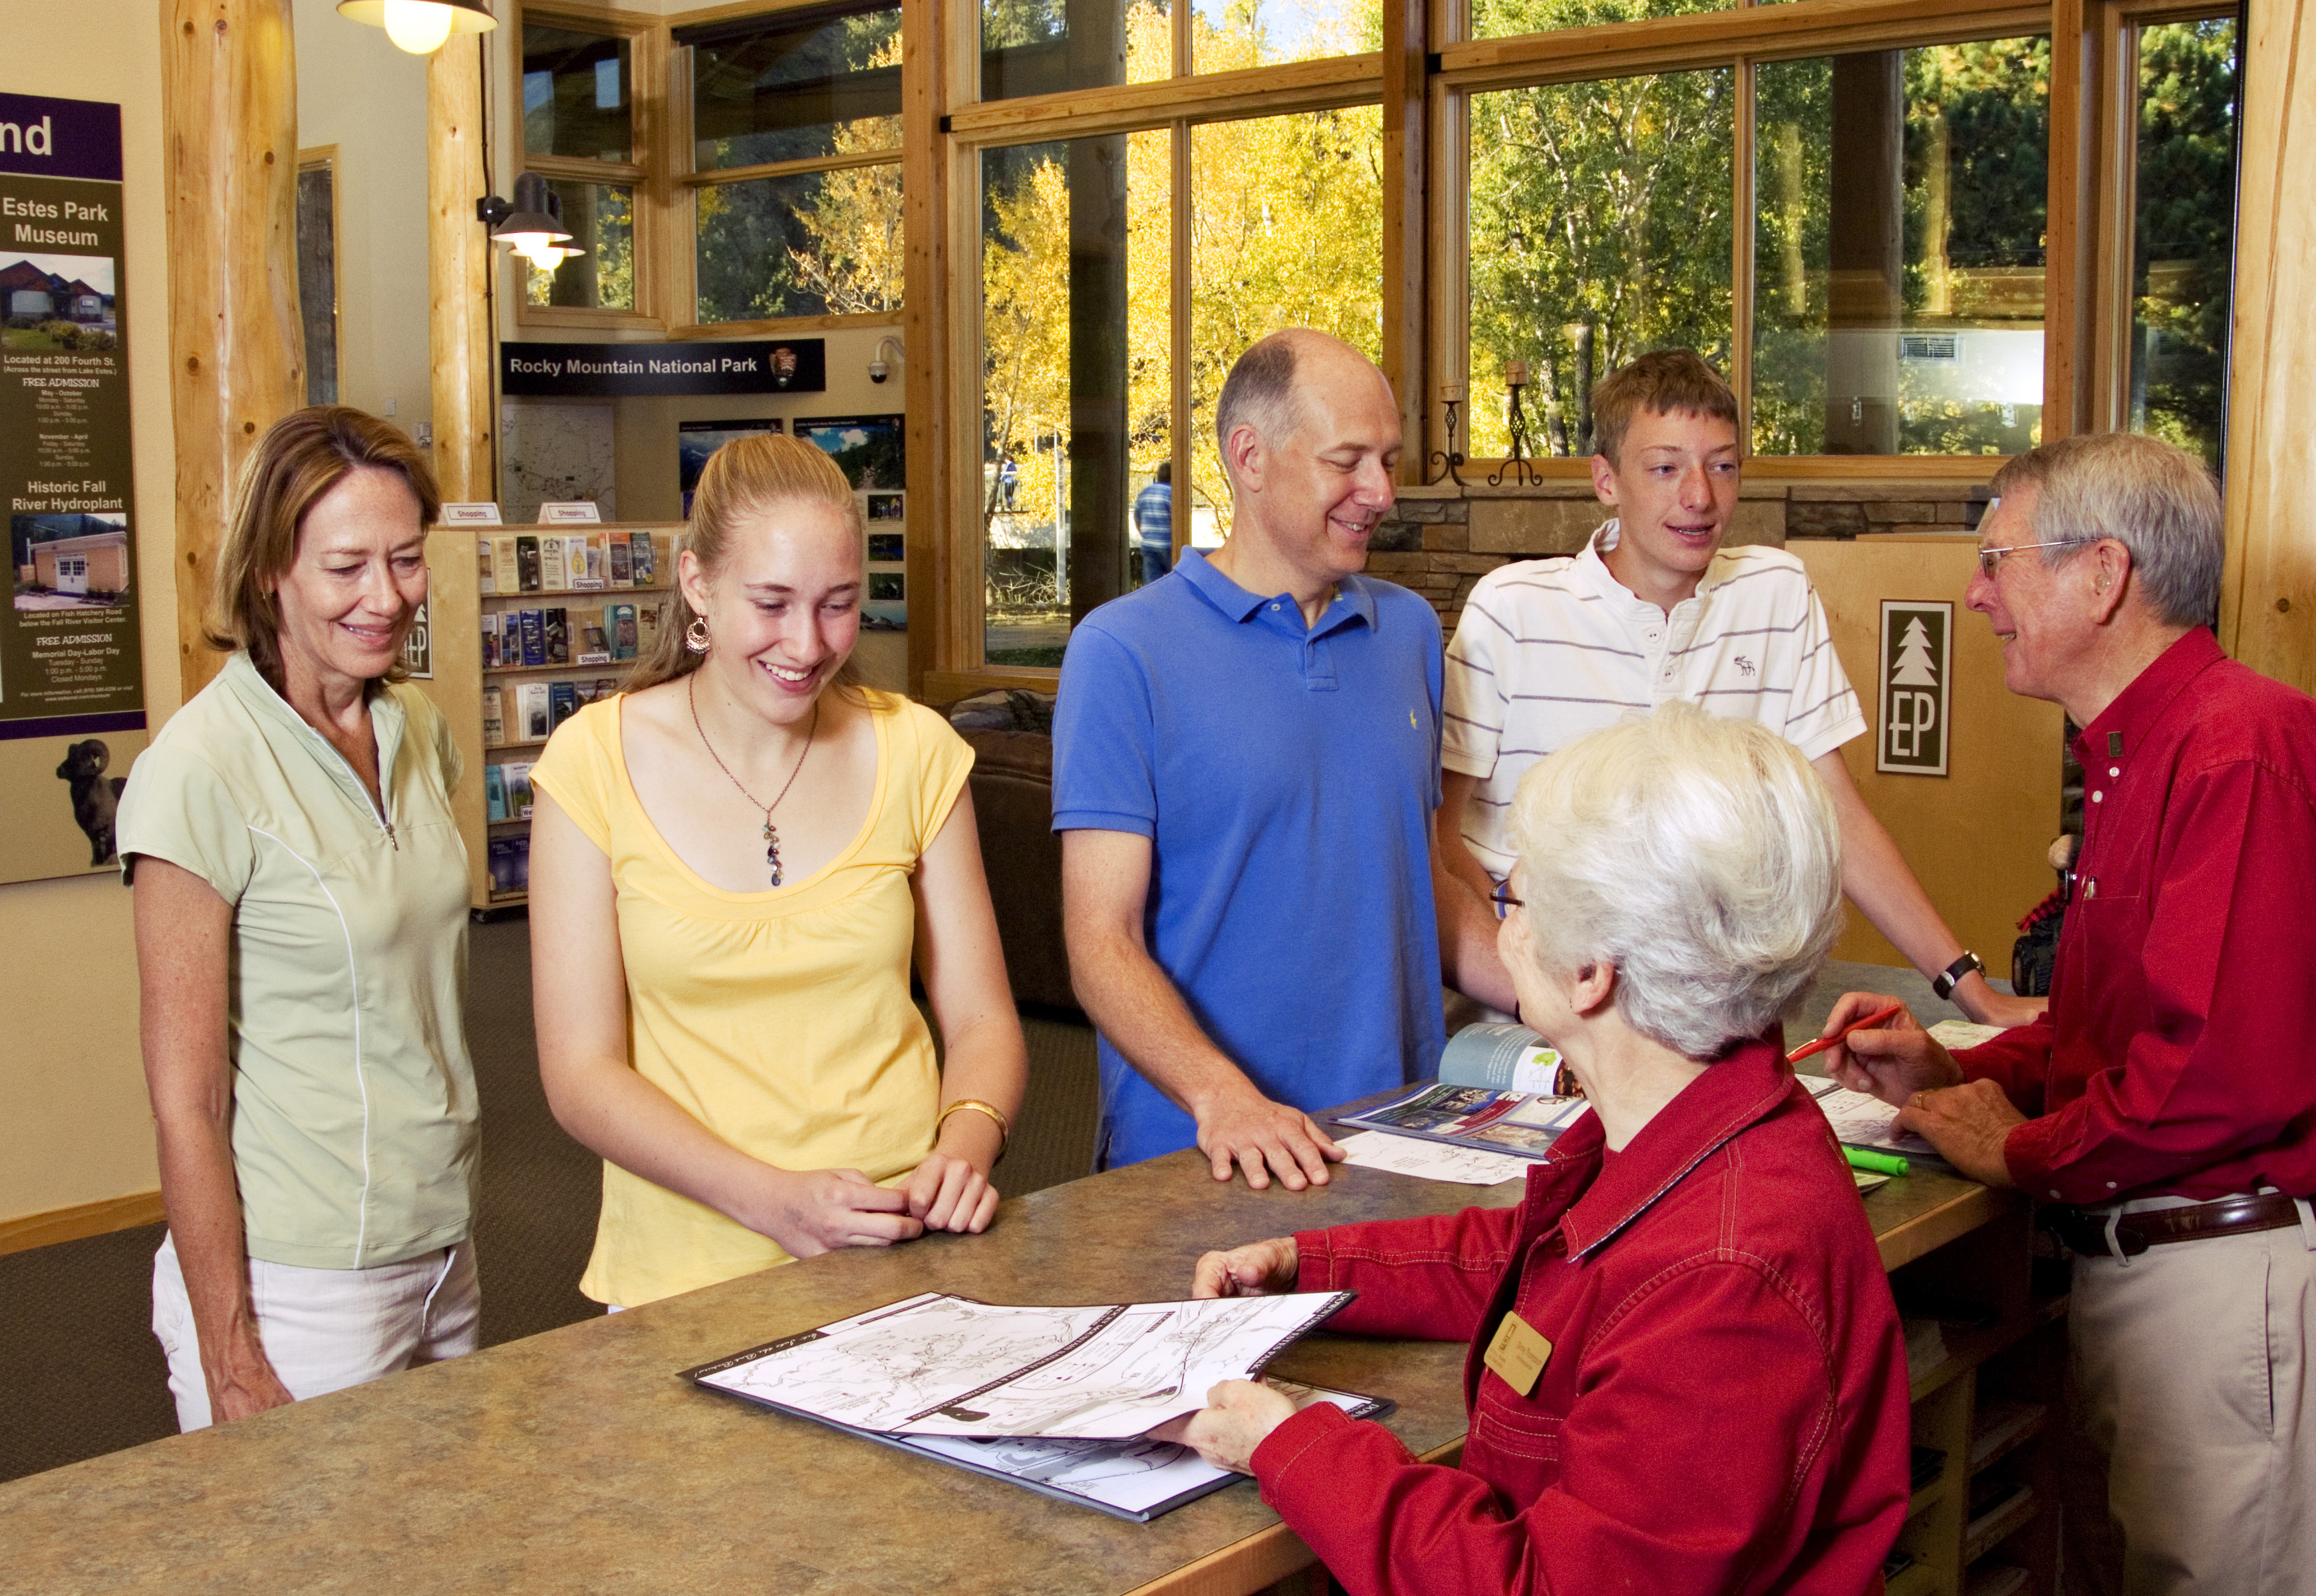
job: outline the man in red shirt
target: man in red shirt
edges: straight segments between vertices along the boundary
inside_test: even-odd
[[[1951,1056],[1908,1017],[1889,1029],[1859,1033],[1828,1054],[1836,1078],[1901,1105],[1900,1124],[1925,1135],[1965,1175],[2027,1191],[2075,1253],[2070,1317],[2083,1431],[2107,1458],[2108,1509],[2123,1541],[2120,1569],[2084,1568],[2130,1592],[2316,1593],[2316,1379],[2307,1363],[2316,1239],[2316,700],[2224,659],[2212,634],[2223,559],[2218,491],[2199,462],[2151,438],[2114,434],[2065,439],[2014,459],[1999,474],[1967,601],[1995,627],[2012,691],[2062,703],[2078,725],[2087,818],[2046,1015]],[[1852,993],[1835,1007],[1827,1033],[1887,1000]]]

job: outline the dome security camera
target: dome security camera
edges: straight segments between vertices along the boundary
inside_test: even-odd
[[[880,338],[867,368],[871,383],[882,385],[891,372],[891,365],[885,357],[888,346],[897,358],[905,358],[905,350],[898,339],[888,335]]]
[[[868,373],[872,383],[880,384],[886,380],[889,371],[889,364],[880,358],[871,361],[868,367]]]

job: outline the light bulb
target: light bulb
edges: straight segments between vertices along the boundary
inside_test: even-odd
[[[383,25],[390,40],[404,51],[419,55],[430,54],[441,47],[451,34],[454,18],[451,7],[433,0],[385,0]]]
[[[538,260],[541,252],[555,246],[557,241],[543,233],[521,233],[495,235],[496,241],[508,244],[514,254],[533,261]]]

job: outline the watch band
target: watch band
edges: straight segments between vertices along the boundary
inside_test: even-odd
[[[1935,995],[1941,1000],[1949,998],[1959,981],[1972,972],[1983,973],[1984,967],[1980,958],[1973,953],[1966,950],[1932,980],[1931,985]]]

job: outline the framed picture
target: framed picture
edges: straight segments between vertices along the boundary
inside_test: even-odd
[[[679,483],[683,516],[689,517],[696,486],[709,457],[725,444],[741,437],[762,433],[780,433],[784,423],[778,418],[743,418],[727,420],[708,420],[679,422],[678,430]]]
[[[904,538],[903,534],[896,532],[870,532],[868,536],[868,559],[872,563],[902,563],[904,559]]]
[[[901,489],[904,481],[904,417],[894,414],[797,419],[794,435],[823,449],[834,458],[855,490],[888,491]]]
[[[904,519],[904,494],[897,492],[885,493],[872,492],[867,495],[867,519],[870,520],[900,520]]]
[[[868,590],[862,607],[863,625],[871,629],[902,629],[907,623],[905,575],[899,572],[872,572],[868,574]]]

